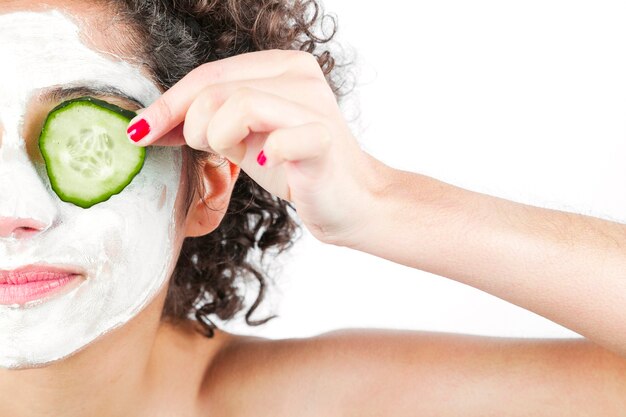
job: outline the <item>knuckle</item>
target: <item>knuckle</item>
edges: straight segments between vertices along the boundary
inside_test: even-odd
[[[253,108],[253,104],[255,97],[255,92],[252,88],[248,87],[241,87],[232,95],[230,99],[238,110],[244,113],[250,112]]]
[[[210,115],[215,112],[223,101],[223,94],[218,86],[209,86],[204,89],[198,96],[196,100],[197,111],[202,113],[205,117]]]
[[[183,130],[183,135],[185,139],[186,144],[192,148],[196,149],[200,149],[204,140],[201,133],[197,131],[199,130],[191,123],[185,123]]]
[[[211,150],[218,153],[223,153],[225,149],[224,148],[221,144],[222,143],[218,140],[216,135],[210,133],[210,129],[207,133],[206,148],[207,150]]]
[[[228,149],[228,147],[224,145],[223,141],[220,140],[219,136],[213,135],[207,135],[207,139],[206,150],[213,152],[216,152],[221,155],[225,154]]]
[[[309,66],[313,65],[318,66],[317,60],[314,55],[308,52],[304,51],[294,51],[294,55],[293,56],[294,62],[301,64],[305,66]]]
[[[294,55],[294,50],[270,49],[266,50],[254,52],[251,54],[259,54],[259,59],[267,59],[268,62],[274,63],[278,67],[283,69],[279,71],[284,73],[289,72],[291,66],[292,58]]]
[[[205,142],[206,150],[213,151],[218,153],[223,154],[227,149],[222,138],[219,127],[212,119],[208,124],[205,134]]]
[[[289,59],[293,67],[298,70],[306,73],[315,74],[319,73],[321,71],[316,57],[312,54],[306,51],[292,50],[290,54]]]
[[[208,146],[206,136],[206,127],[219,107],[219,90],[214,87],[208,87],[201,91],[191,104],[185,116],[185,122],[183,126],[183,132],[186,141],[189,146],[195,149],[202,150],[206,150]]]
[[[265,54],[272,58],[276,59],[277,60],[284,59],[287,57],[291,56],[292,50],[284,50],[275,48],[267,50],[258,52],[260,54]]]
[[[208,142],[207,146],[207,150],[209,149],[219,154],[223,154],[225,150],[223,146],[219,146],[219,143],[213,139],[209,139]]]
[[[185,123],[185,125],[183,128],[183,136],[184,134],[186,144],[190,147],[194,149],[201,150],[206,150],[208,146],[205,134],[203,133],[199,127],[194,124],[190,123]]]

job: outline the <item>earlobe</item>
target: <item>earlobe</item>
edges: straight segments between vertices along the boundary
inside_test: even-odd
[[[188,212],[185,225],[185,237],[196,237],[205,235],[210,233],[218,227],[224,216],[228,207],[233,188],[240,172],[240,168],[236,165],[227,160],[215,165],[212,159],[207,159],[203,164],[201,171],[204,191],[202,197],[196,193]]]

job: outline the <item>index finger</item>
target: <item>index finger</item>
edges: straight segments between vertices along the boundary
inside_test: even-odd
[[[303,54],[310,55],[314,60],[313,55],[298,51],[269,50],[243,54],[204,64],[191,71],[130,122],[127,132],[130,140],[140,146],[150,145],[182,123],[189,108],[196,97],[205,87],[217,83],[248,79],[273,77],[285,73],[294,65],[295,61],[301,61],[307,59]]]

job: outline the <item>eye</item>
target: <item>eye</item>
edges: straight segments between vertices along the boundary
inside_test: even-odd
[[[145,148],[133,145],[127,139],[126,130],[130,121],[136,114],[110,103],[90,97],[82,97],[61,103],[49,113],[44,123],[38,142],[52,188],[62,201],[69,202],[86,209],[107,200],[112,196],[121,192],[142,169],[145,158]]]

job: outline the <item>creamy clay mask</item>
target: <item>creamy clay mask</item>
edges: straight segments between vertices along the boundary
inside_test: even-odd
[[[24,368],[42,366],[72,354],[112,329],[122,325],[138,314],[164,286],[175,265],[174,255],[180,247],[176,239],[175,204],[181,177],[182,157],[180,148],[148,148],[144,168],[121,193],[88,209],[61,201],[51,189],[44,166],[29,159],[22,127],[27,114],[27,103],[39,92],[51,87],[90,87],[113,88],[148,105],[160,95],[158,88],[133,65],[112,60],[81,43],[79,27],[70,19],[57,11],[45,12],[18,12],[0,15],[0,55],[3,61],[0,71],[0,219],[31,219],[43,229],[29,237],[0,236],[0,270],[12,270],[29,265],[69,266],[85,271],[85,279],[55,296],[23,305],[0,305],[0,368]]]

